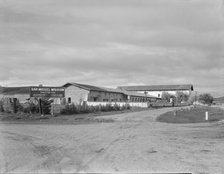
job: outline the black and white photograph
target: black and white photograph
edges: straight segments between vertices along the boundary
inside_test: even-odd
[[[0,0],[0,173],[8,174],[37,173],[44,174],[96,173],[165,174],[224,174],[224,0]]]

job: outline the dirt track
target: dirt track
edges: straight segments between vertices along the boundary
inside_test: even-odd
[[[32,124],[10,124],[0,123],[0,172],[5,173],[29,172],[31,173],[52,172],[56,173],[79,172],[183,172],[206,173],[224,173],[224,125],[216,123],[186,124],[173,124],[159,123],[154,121],[158,115],[172,109],[173,108],[164,108],[166,109],[153,110],[102,117],[102,116],[95,119],[112,119],[116,121],[108,123],[98,123],[78,125]]]

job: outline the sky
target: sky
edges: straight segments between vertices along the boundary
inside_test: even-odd
[[[0,0],[0,86],[51,85],[62,85],[68,82],[73,82],[108,87],[115,87],[125,85],[161,85],[184,84],[193,84],[195,90],[201,93],[207,92],[215,96],[224,96],[224,0],[219,0]]]

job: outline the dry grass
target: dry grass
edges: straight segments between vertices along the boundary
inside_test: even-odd
[[[198,106],[195,108],[178,110],[173,112],[168,112],[159,116],[157,119],[157,121],[161,122],[174,123],[193,123],[206,122],[205,117],[205,112],[208,111],[209,116],[209,120],[207,121],[218,121],[224,119],[224,110],[218,108],[202,106]]]

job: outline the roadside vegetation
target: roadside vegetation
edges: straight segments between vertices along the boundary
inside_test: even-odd
[[[61,114],[70,115],[70,114],[74,114],[91,113],[106,112],[117,111],[130,110],[131,106],[127,104],[126,106],[120,106],[116,104],[114,105],[108,104],[104,106],[99,105],[97,106],[88,106],[87,104],[81,105],[69,104],[71,105],[67,104],[66,104],[64,108],[61,110]]]
[[[206,104],[211,105],[212,104],[214,99],[212,95],[207,93],[202,94],[200,95],[198,101],[199,99],[199,102],[203,103],[201,104]]]
[[[216,121],[223,120],[224,118],[224,110],[220,108],[205,106],[196,106],[198,107],[194,107],[168,112],[159,116],[157,119],[157,121],[161,122],[172,123],[193,123],[206,122],[205,117],[205,112],[207,111],[209,116],[208,119],[208,121]]]
[[[104,112],[117,111],[130,110],[130,105],[128,104],[122,106],[116,105],[118,104],[110,105],[112,104],[93,106],[89,106],[85,103],[81,104],[77,104],[71,103],[73,104],[61,104],[60,106],[61,114],[69,115],[74,114],[80,114],[91,113]],[[40,113],[40,106],[38,103],[30,102],[23,103],[21,104],[17,99],[16,103],[0,101],[0,112],[11,113],[23,113],[36,114]],[[53,101],[46,98],[42,98],[44,99],[41,99],[41,104],[42,114],[46,115],[51,114],[51,104]]]
[[[116,114],[135,111],[142,110],[142,109],[135,108],[131,108],[129,104],[123,105],[125,106],[120,106],[116,104],[113,105],[111,104],[95,106],[89,106],[85,103],[81,104],[63,104],[59,106],[60,108],[60,113],[55,114],[51,116],[51,105],[52,101],[48,99],[42,99],[41,102],[41,106],[42,110],[40,113],[40,105],[37,103],[32,102],[22,103],[22,104],[17,100],[16,104],[16,108],[13,103],[9,102],[0,101],[0,120],[10,121],[11,120],[22,120],[20,121],[29,120],[45,120],[50,118],[54,120],[53,117],[57,120],[60,120],[60,118],[57,119],[56,118],[56,116],[61,116],[61,118],[66,119],[69,117],[73,118],[73,121],[85,121],[89,122],[92,118],[93,116],[106,115]]]

